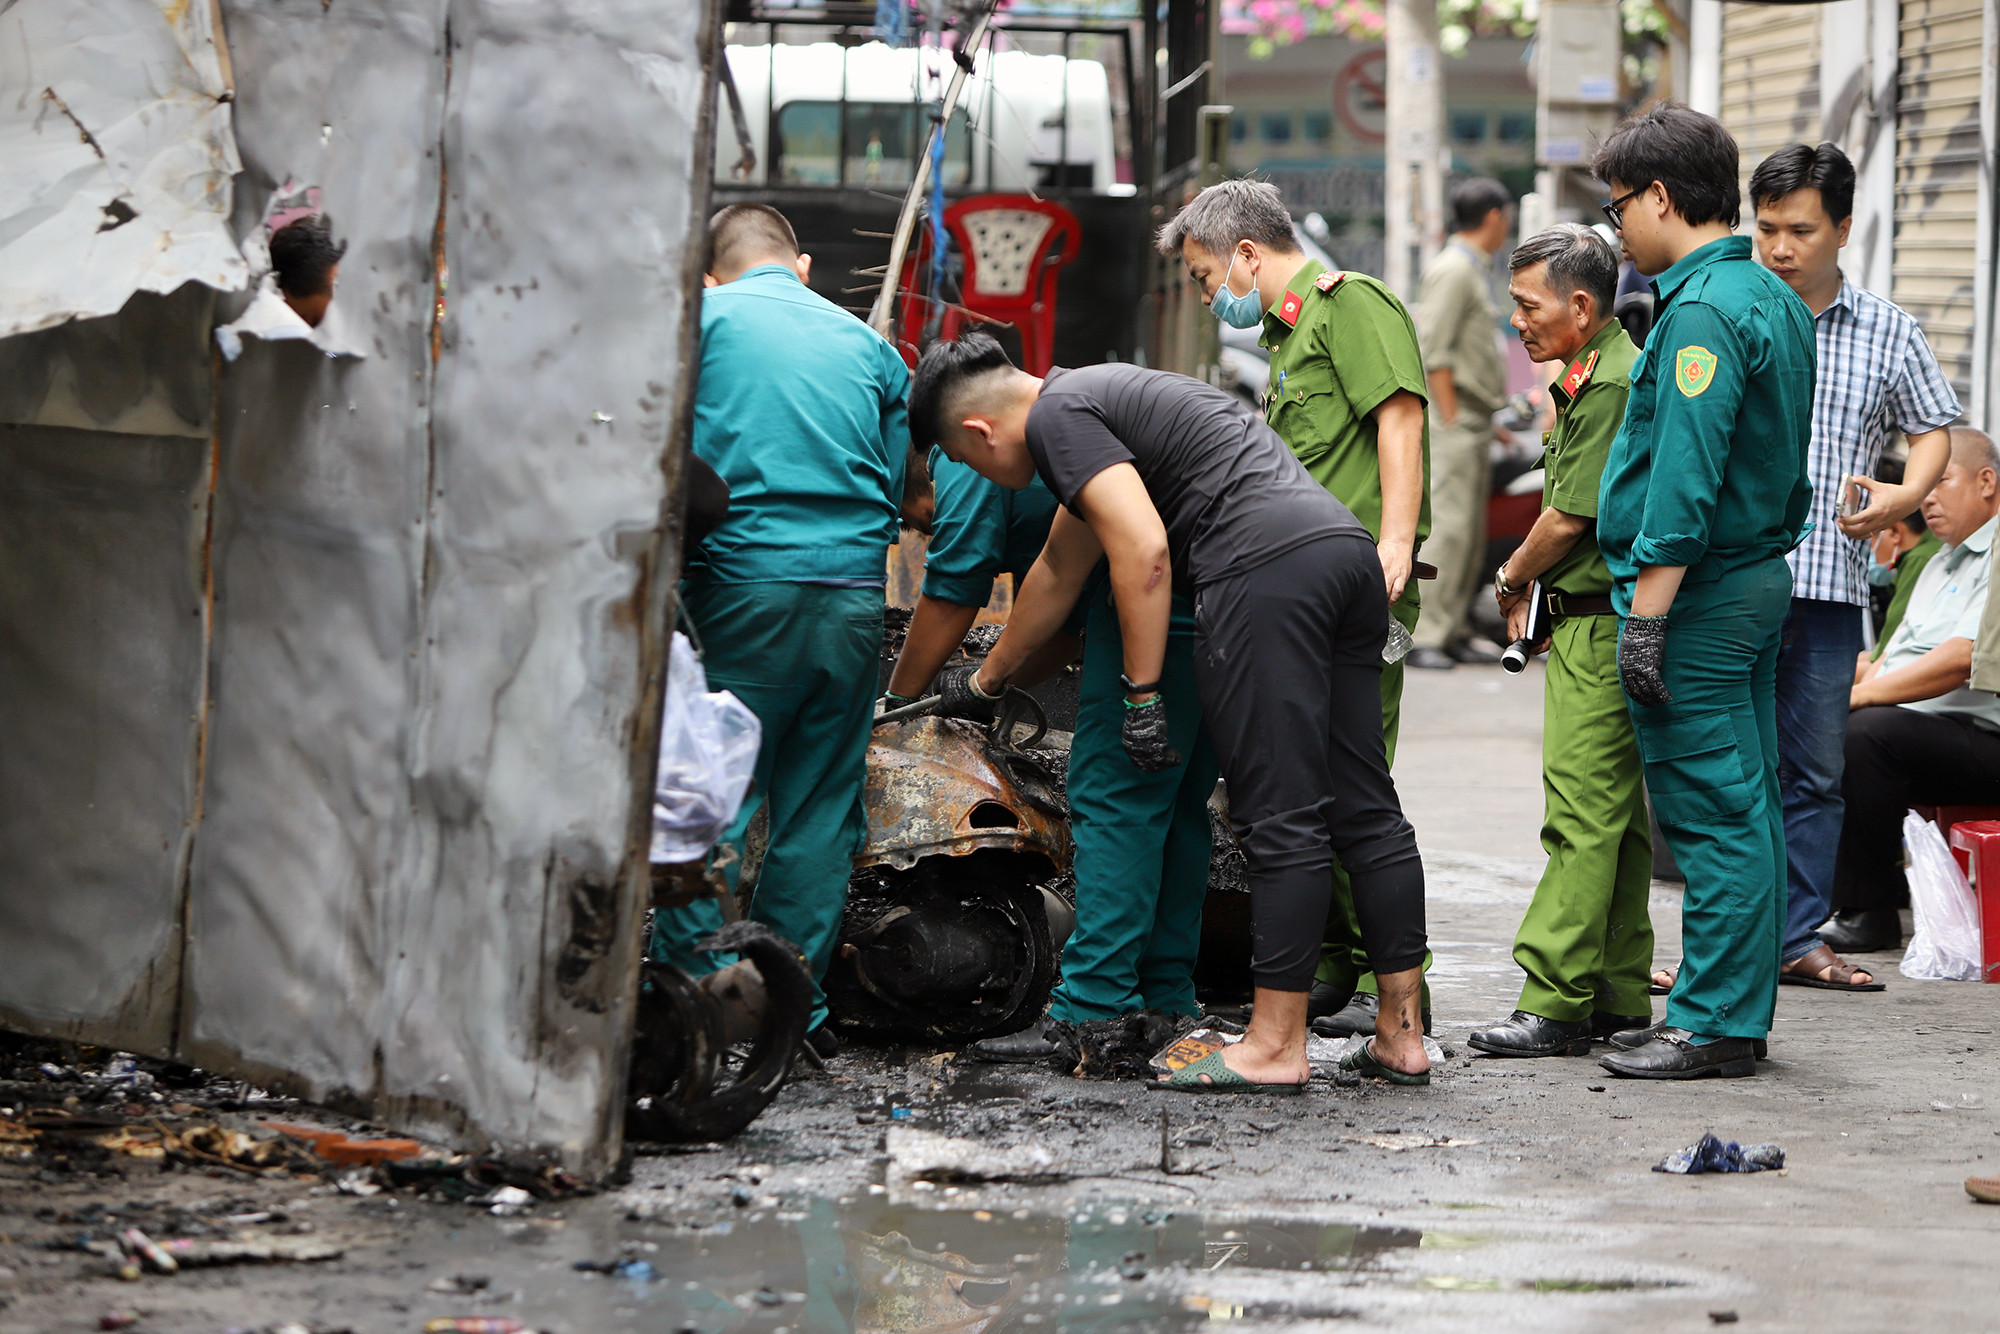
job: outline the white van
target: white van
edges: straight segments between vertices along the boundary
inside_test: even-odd
[[[719,103],[715,179],[718,184],[896,190],[907,188],[930,133],[929,107],[940,100],[956,67],[949,54],[935,47],[893,48],[876,41],[849,47],[822,41],[807,45],[730,45],[725,52],[745,113],[758,164],[747,179],[734,173],[741,155],[726,97]],[[1105,64],[1092,60],[1005,50],[980,53],[947,131],[943,179],[953,191],[1026,191],[1070,188],[1108,195],[1133,195],[1134,186],[1122,182],[1113,123],[1111,89]]]

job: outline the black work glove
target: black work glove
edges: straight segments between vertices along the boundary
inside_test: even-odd
[[[1143,705],[1126,704],[1121,733],[1121,744],[1134,765],[1142,771],[1150,773],[1162,772],[1181,764],[1181,757],[1168,742],[1168,723],[1163,696],[1156,694],[1152,700]]]
[[[1618,648],[1618,663],[1621,683],[1630,700],[1642,705],[1655,706],[1671,703],[1673,698],[1663,679],[1663,661],[1666,642],[1667,616],[1628,616],[1625,621]]]
[[[975,684],[978,665],[969,665],[945,669],[937,677],[935,691],[940,701],[933,711],[933,716],[963,718],[989,726],[994,719],[999,697],[983,695]]]

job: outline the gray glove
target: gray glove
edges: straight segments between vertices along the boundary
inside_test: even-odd
[[[935,691],[940,701],[933,711],[934,716],[964,718],[986,726],[993,722],[999,697],[983,695],[975,684],[978,665],[945,668],[936,678]]]
[[[1673,698],[1663,679],[1663,661],[1666,642],[1667,616],[1628,616],[1624,623],[1618,646],[1618,664],[1621,683],[1625,692],[1633,702],[1647,706],[1656,706],[1671,703]]]
[[[1121,733],[1121,744],[1134,765],[1142,771],[1150,773],[1162,772],[1181,764],[1181,757],[1168,742],[1168,725],[1163,696],[1156,694],[1152,700],[1143,705],[1126,704]]]

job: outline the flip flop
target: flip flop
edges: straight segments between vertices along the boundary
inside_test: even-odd
[[[1180,1067],[1164,1080],[1155,1080],[1148,1085],[1155,1090],[1196,1093],[1298,1095],[1305,1089],[1304,1083],[1261,1083],[1250,1081],[1227,1066],[1220,1051],[1215,1051],[1201,1059]]]
[[[1886,985],[1880,982],[1856,983],[1850,980],[1859,971],[1874,977],[1872,970],[1856,967],[1844,961],[1827,945],[1821,944],[1808,953],[1781,967],[1779,978],[1781,984],[1849,992],[1878,992],[1886,990]],[[1820,978],[1818,973],[1831,969],[1833,978]]]
[[[1664,986],[1649,981],[1648,994],[1658,996],[1670,995],[1672,990],[1672,982]],[[1676,963],[1665,968],[1654,970],[1655,973],[1665,973],[1676,982],[1681,964]]]
[[[1339,1069],[1365,1077],[1379,1079],[1404,1086],[1422,1086],[1431,1084],[1430,1070],[1414,1074],[1390,1068],[1373,1056],[1371,1039],[1355,1048],[1340,1060]]]

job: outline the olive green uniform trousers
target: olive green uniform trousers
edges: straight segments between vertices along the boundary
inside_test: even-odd
[[[1787,864],[1778,771],[1775,688],[1777,653],[1793,585],[1786,561],[1780,556],[1751,562],[1715,578],[1684,583],[1670,610],[1663,669],[1670,704],[1630,707],[1655,815],[1686,881],[1682,923],[1683,962],[1666,1010],[1667,1023],[1705,1037],[1767,1037],[1773,1015],[1787,899]]]
[[[1564,1022],[1584,1021],[1596,1013],[1633,1017],[1651,1014],[1648,987],[1654,940],[1648,909],[1651,849],[1639,747],[1617,669],[1618,619],[1611,615],[1568,616],[1554,626],[1547,661],[1543,731],[1544,820],[1540,840],[1549,860],[1517,932],[1513,956],[1526,975],[1518,1009]]]

